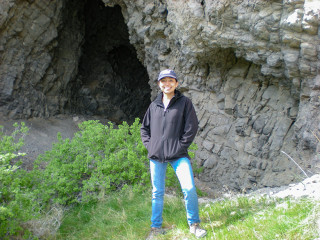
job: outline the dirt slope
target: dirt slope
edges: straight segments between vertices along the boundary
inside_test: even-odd
[[[24,159],[23,166],[24,168],[29,169],[32,167],[32,163],[36,158],[39,155],[52,148],[52,144],[57,141],[57,133],[60,132],[63,138],[72,138],[75,132],[79,130],[78,124],[86,120],[100,120],[101,123],[105,124],[109,121],[101,117],[93,116],[74,116],[61,115],[45,119],[35,118],[24,120],[9,120],[5,118],[0,116],[0,125],[4,126],[4,132],[9,135],[14,129],[13,124],[23,122],[29,127],[29,133],[25,137],[25,144],[22,148],[20,152],[23,152],[27,154]]]

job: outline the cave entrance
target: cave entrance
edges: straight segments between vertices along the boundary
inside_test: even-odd
[[[79,68],[75,83],[72,92],[71,107],[75,113],[89,115],[96,115],[103,116],[112,121],[119,123],[126,121],[129,123],[133,122],[136,117],[142,118],[150,102],[150,87],[148,83],[149,79],[146,69],[137,58],[136,49],[130,44],[128,30],[122,15],[120,6],[110,7],[105,7],[101,0],[88,0],[84,6],[83,12],[85,25],[84,42],[82,46],[82,54],[79,63]]]

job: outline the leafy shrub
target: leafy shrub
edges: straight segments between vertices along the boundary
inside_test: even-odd
[[[45,153],[38,158],[36,166],[37,176],[41,178],[42,182],[37,191],[43,202],[52,202],[62,204],[67,204],[78,202],[96,201],[104,197],[108,192],[119,189],[127,185],[143,185],[149,182],[148,165],[147,152],[140,139],[140,128],[139,119],[135,119],[137,120],[130,126],[125,122],[116,128],[111,123],[104,125],[97,121],[91,120],[84,122],[79,125],[80,131],[76,133],[72,140],[66,139],[64,141],[58,133],[58,142],[53,146],[52,150]],[[45,161],[47,164],[43,171],[40,167]]]
[[[31,186],[31,182],[25,171],[19,167],[20,162],[13,164],[10,162],[19,156],[23,156],[25,154],[16,153],[24,143],[24,137],[29,129],[22,123],[20,125],[14,124],[15,129],[13,133],[9,135],[4,134],[2,125],[0,128],[0,238],[3,239],[7,238],[11,235],[17,234],[21,229],[21,223],[25,222],[33,217],[34,203],[32,194],[29,190]]]
[[[28,133],[29,129],[30,128],[26,127],[24,122],[22,122],[19,126],[18,122],[13,125],[15,128],[13,132],[9,135],[4,134],[4,127],[0,125],[0,153],[2,154],[9,153],[13,153],[19,150],[24,144],[24,138],[27,133]]]

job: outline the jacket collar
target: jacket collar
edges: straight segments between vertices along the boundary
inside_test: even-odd
[[[163,96],[163,95],[162,91],[161,93],[159,93],[154,101],[158,106],[163,107],[164,107],[162,100]],[[178,98],[182,97],[182,95],[180,91],[176,90],[175,89],[175,94],[171,100],[168,107],[174,103]]]

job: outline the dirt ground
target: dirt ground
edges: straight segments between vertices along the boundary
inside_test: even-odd
[[[22,167],[29,169],[32,167],[32,162],[36,159],[38,155],[43,153],[51,149],[53,143],[57,141],[57,135],[59,131],[63,139],[67,138],[71,139],[75,132],[79,131],[78,124],[87,120],[99,120],[102,124],[106,124],[110,121],[98,116],[80,116],[76,115],[72,116],[68,115],[61,115],[44,119],[40,118],[24,119],[15,120],[7,119],[0,115],[0,124],[4,127],[3,131],[7,134],[10,134],[14,130],[13,123],[19,123],[24,122],[29,129],[28,133],[25,137],[25,143],[20,152],[26,153]]]

